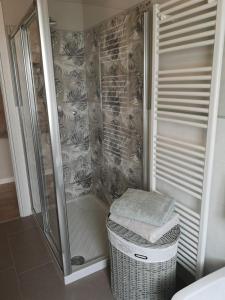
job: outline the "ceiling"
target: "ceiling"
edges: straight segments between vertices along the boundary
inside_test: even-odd
[[[118,9],[122,9],[120,10],[126,9],[132,6],[142,2],[144,0],[57,0],[55,1],[68,2],[77,3],[96,6],[108,7]]]

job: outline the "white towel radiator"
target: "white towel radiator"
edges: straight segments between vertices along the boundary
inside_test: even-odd
[[[180,214],[181,228],[181,236],[178,253],[178,262],[196,278],[202,276],[205,256],[208,216],[216,130],[219,92],[225,29],[225,0],[212,1],[196,0],[169,0],[160,5],[155,3],[153,10],[153,35],[151,108],[150,179],[150,187],[152,191],[166,192],[172,195],[176,200],[176,210]]]

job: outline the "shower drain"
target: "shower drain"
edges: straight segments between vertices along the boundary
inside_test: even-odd
[[[71,261],[72,265],[81,265],[85,263],[85,258],[82,256],[75,256],[71,258]]]

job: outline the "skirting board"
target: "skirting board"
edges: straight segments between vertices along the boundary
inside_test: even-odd
[[[10,177],[8,178],[0,179],[0,185],[5,184],[6,184],[14,182],[14,177]]]
[[[64,281],[66,285],[74,282],[78,280],[94,273],[104,269],[107,267],[108,263],[108,259],[104,259],[102,260],[84,268],[80,270],[76,271],[69,275],[64,277]]]

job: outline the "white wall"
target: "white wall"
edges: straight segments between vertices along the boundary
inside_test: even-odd
[[[13,177],[13,173],[11,157],[10,152],[9,143],[7,138],[0,138],[0,185],[2,180],[7,179]]]
[[[208,234],[207,240],[206,259],[206,263],[205,270],[207,274],[221,267],[225,266],[225,47],[224,49],[224,55],[222,67],[222,71],[220,93],[218,116],[217,133],[216,138],[216,142],[214,164],[213,174],[212,189],[210,206]]]
[[[1,0],[3,7],[4,16],[6,25],[14,25],[14,26],[18,24],[29,8],[32,4],[33,1],[31,0]]]
[[[86,29],[97,24],[105,19],[117,14],[123,10],[142,2],[142,0],[89,0],[85,1],[73,0],[64,1],[56,0],[48,0],[49,9],[49,13],[52,18],[57,21],[57,28],[67,30],[71,30],[78,31]],[[4,14],[5,20],[6,25],[12,25],[16,26],[20,21],[27,11],[32,4],[33,0],[1,0],[3,7]],[[86,4],[82,4],[83,1]]]
[[[116,9],[123,10],[142,2],[144,0],[66,0],[68,1],[80,3],[82,3],[86,5],[95,5],[99,7],[104,7]]]
[[[219,118],[218,123],[216,141],[215,157],[213,175],[212,188],[209,217],[208,232],[206,254],[206,265],[205,270],[207,274],[225,265],[225,118]]]
[[[92,27],[98,24],[104,20],[106,20],[113,16],[118,14],[122,12],[124,10],[108,7],[99,6],[93,5],[85,5],[83,6],[84,20],[84,29],[87,29]]]
[[[219,111],[218,113],[219,117],[225,117],[225,48],[224,46],[223,58],[224,56],[222,67],[222,74],[221,81],[220,94]]]
[[[112,8],[112,4],[108,3],[109,7],[92,5],[93,4],[83,4],[71,2],[66,2],[54,0],[48,0],[49,12],[50,17],[56,22],[56,28],[63,30],[79,31],[83,31],[103,21],[104,20],[109,18],[121,12],[123,9]]]
[[[32,4],[32,0],[1,0],[3,7],[4,16],[5,24],[7,25],[11,25],[15,26],[19,23],[21,19],[26,13],[29,8]],[[13,178],[13,172],[12,161],[10,153],[9,143],[8,138],[1,138],[0,141],[0,184],[5,182],[9,179]]]
[[[49,15],[55,22],[56,20],[56,28],[63,30],[79,31],[83,31],[84,29],[83,5],[78,3],[66,2],[59,1],[53,0],[48,0],[49,11]]]

